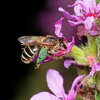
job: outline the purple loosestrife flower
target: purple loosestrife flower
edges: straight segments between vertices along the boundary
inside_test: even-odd
[[[100,31],[100,26],[97,25],[97,21],[100,20],[100,1],[96,6],[96,0],[76,0],[76,2],[72,5],[67,5],[70,7],[74,7],[74,9],[75,15],[71,15],[61,7],[59,7],[59,11],[63,12],[64,15],[67,19],[68,17],[68,22],[73,26],[80,25],[78,24],[83,24],[85,28],[84,34],[88,32],[88,33],[92,35],[96,35],[100,34],[97,32]]]
[[[76,84],[86,75],[84,75],[78,76],[74,81],[70,90],[68,94],[68,95],[65,93],[63,85],[63,79],[61,75],[60,75],[58,71],[51,69],[49,69],[47,73],[47,77],[46,75],[47,80],[47,84],[49,88],[54,94],[54,95],[48,92],[41,92],[33,96],[32,96],[30,100],[74,100],[75,96],[76,96],[77,92],[81,85],[80,86]],[[75,91],[75,87],[76,85],[76,89]]]

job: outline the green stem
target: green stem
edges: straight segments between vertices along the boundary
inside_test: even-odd
[[[100,34],[96,39],[97,49],[98,47],[97,52],[97,57],[100,64]]]
[[[92,35],[87,34],[88,40],[88,44],[90,56],[96,56],[97,52],[96,37],[94,36],[90,36]]]

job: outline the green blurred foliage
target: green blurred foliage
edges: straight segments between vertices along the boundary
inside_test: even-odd
[[[96,0],[97,4],[98,2],[99,4],[100,0]]]
[[[69,68],[71,69],[67,69],[63,66],[63,62],[65,61],[61,60],[52,60],[52,61],[47,63],[40,66],[40,68],[35,70],[34,67],[36,67],[32,65],[34,65],[33,62],[31,66],[29,65],[28,64],[29,69],[27,73],[24,78],[20,80],[19,84],[17,86],[14,94],[12,100],[29,100],[33,95],[42,91],[47,91],[53,93],[48,89],[47,85],[46,80],[46,73],[48,69],[55,69],[60,72],[61,76],[62,75],[64,79],[64,86],[66,90],[65,89],[66,93],[67,93],[71,86],[72,82],[77,75],[76,69],[73,67]]]
[[[96,91],[96,97],[95,95],[96,100],[100,100],[100,91]]]
[[[96,43],[98,48],[97,53],[98,60],[100,60],[100,37],[99,35],[96,39]]]

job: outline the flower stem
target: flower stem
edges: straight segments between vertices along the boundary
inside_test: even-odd
[[[90,36],[92,35],[87,34],[88,42],[89,54],[90,52],[91,56],[96,56],[97,52],[96,37],[94,36]]]

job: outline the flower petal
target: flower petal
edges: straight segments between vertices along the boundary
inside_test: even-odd
[[[98,17],[100,17],[100,13],[99,11]]]
[[[32,96],[30,100],[61,100],[59,99],[55,96],[51,94],[48,92],[41,92],[37,94]]]
[[[85,75],[81,75],[77,77],[76,77],[72,85],[71,89],[74,89],[75,87],[78,83]]]
[[[94,17],[93,16],[91,17],[87,17],[85,21],[84,22],[85,28],[87,29],[91,29],[92,26],[94,22]]]
[[[84,4],[84,2],[80,0],[76,0],[76,2],[72,5],[68,5],[68,7],[74,7],[78,5],[80,5],[82,9],[88,13],[89,11]]]
[[[94,10],[96,6],[96,0],[83,0],[83,2],[85,6],[88,10]]]
[[[80,5],[78,5],[74,7],[74,11],[77,16],[83,16],[82,12],[81,14],[82,8]]]
[[[64,66],[65,68],[69,68],[71,64],[76,63],[72,60],[65,60],[64,62]]]
[[[65,93],[63,85],[63,79],[61,75],[60,75],[58,71],[51,69],[49,69],[46,76],[47,80],[47,84],[50,90],[58,97],[63,97]]]
[[[99,2],[96,7],[96,12],[99,12],[100,10],[100,2]]]
[[[95,60],[95,62],[92,67],[90,74],[92,76],[94,74],[96,73],[94,72],[100,71],[100,65],[97,60],[96,62]]]
[[[44,64],[54,59],[52,58],[54,57],[47,56],[46,59],[40,64]]]
[[[90,10],[94,10],[96,7],[96,0],[90,0],[91,2],[91,7],[92,9]]]
[[[84,22],[80,21],[76,22],[68,20],[68,21],[71,26],[75,26],[79,24],[82,24]]]
[[[63,19],[64,21],[64,17],[61,18],[61,19],[56,22],[55,27],[55,33],[57,36],[58,37],[62,37],[64,35],[61,33],[62,23]]]
[[[71,50],[75,42],[74,37],[72,37],[72,41],[67,44],[67,48],[66,53],[69,53]]]
[[[70,20],[75,21],[76,21],[76,17],[70,14],[61,7],[59,7],[58,10],[62,12],[64,16]]]
[[[79,85],[78,88],[76,86],[76,90],[74,89],[75,87],[78,83],[85,75],[81,75],[81,76],[76,77],[69,92],[67,98],[69,100],[74,100],[75,97],[79,88],[81,87]]]

